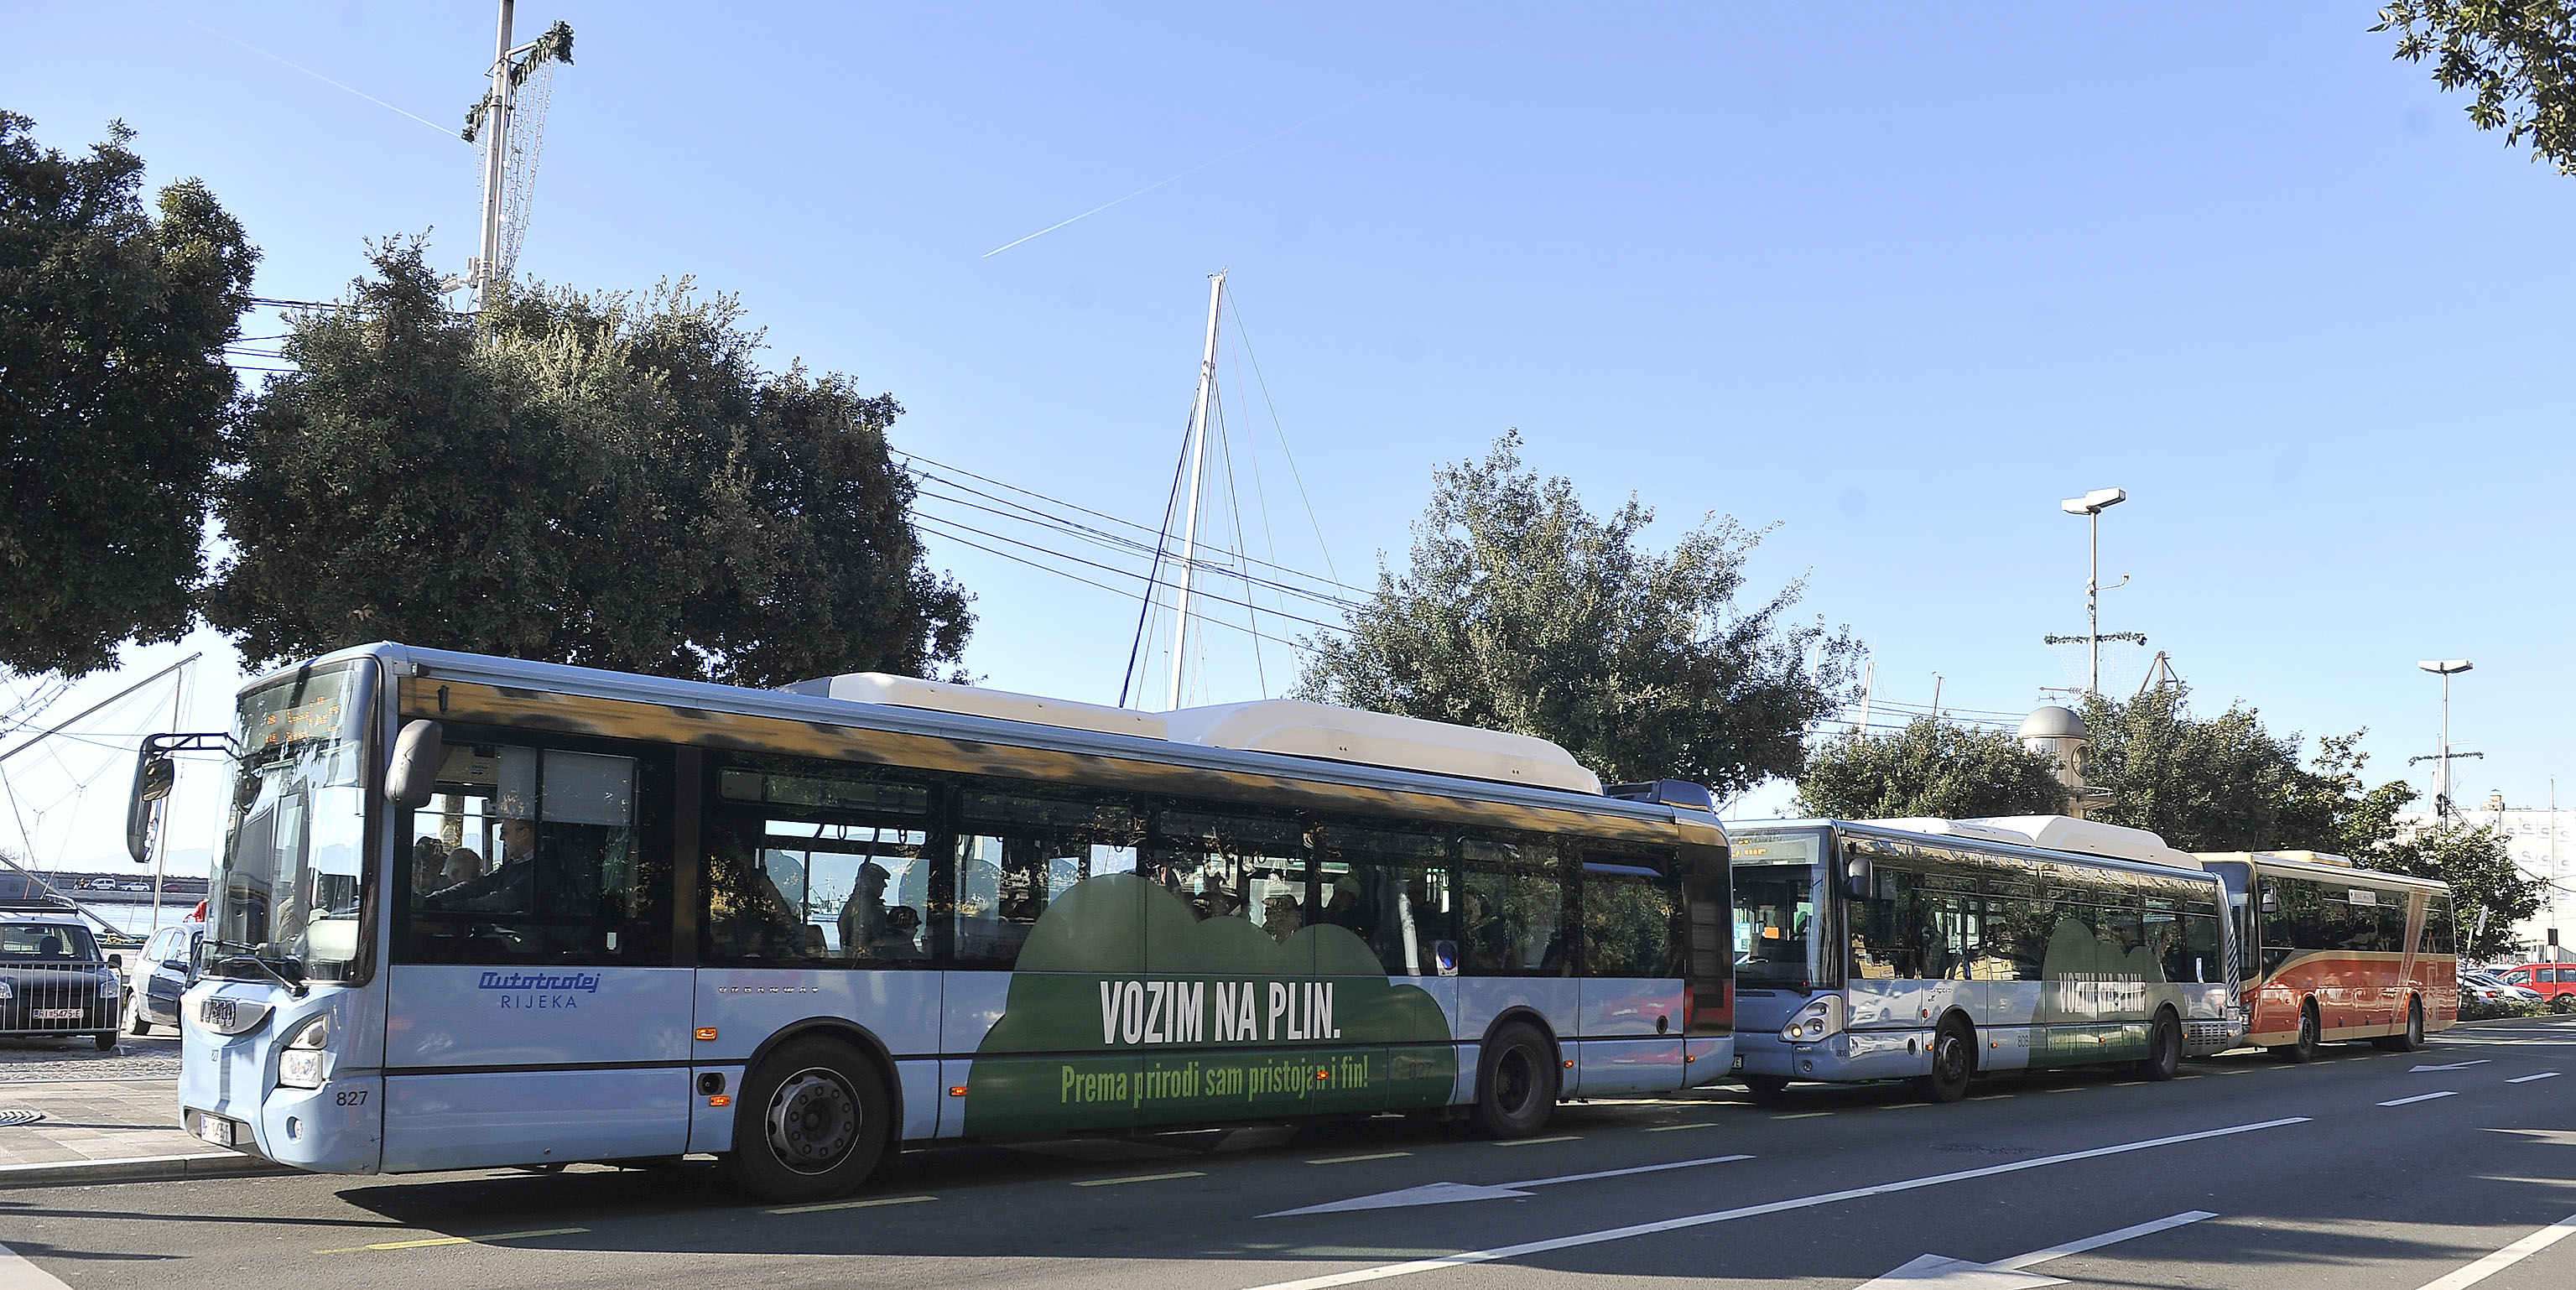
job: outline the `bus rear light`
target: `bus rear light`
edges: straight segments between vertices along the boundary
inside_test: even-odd
[[[713,1041],[718,1038],[718,1027],[700,1027],[695,1030],[695,1039],[700,1042]]]

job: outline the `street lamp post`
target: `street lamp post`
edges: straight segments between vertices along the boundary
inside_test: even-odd
[[[2098,591],[2102,589],[2098,581],[2098,528],[2101,512],[2126,500],[2125,489],[2111,488],[2090,491],[2082,497],[2061,501],[2061,509],[2068,513],[2089,517],[2090,543],[2087,590],[2089,666],[2087,696],[2099,696],[2099,645],[2102,639],[2098,619]],[[2122,580],[2122,586],[2128,580],[2125,574]]]
[[[2436,783],[2435,806],[2437,819],[2448,818],[2452,809],[2452,802],[2449,763],[2452,758],[2448,733],[2448,723],[2451,676],[2473,670],[2471,660],[2419,660],[2419,669],[2442,676],[2442,709],[2440,742],[2436,757]]]

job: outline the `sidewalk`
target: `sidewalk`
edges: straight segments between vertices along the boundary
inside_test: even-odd
[[[176,1098],[177,1043],[127,1037],[113,1053],[100,1053],[83,1040],[74,1048],[15,1041],[0,1042],[0,1188],[29,1185],[161,1179],[277,1171],[270,1163],[200,1142],[178,1126]]]

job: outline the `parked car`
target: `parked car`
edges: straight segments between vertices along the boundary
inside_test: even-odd
[[[203,921],[191,921],[158,930],[146,941],[135,968],[136,986],[129,1028],[137,1036],[149,1035],[155,1023],[178,1027],[180,998],[192,978],[193,966],[204,931]]]
[[[2488,971],[2463,969],[2458,974],[2460,989],[2482,1000],[2506,1002],[2538,1002],[2543,998],[2539,993],[2525,986],[2514,985]]]
[[[31,904],[0,911],[0,1035],[68,1037],[87,1033],[101,1051],[114,1049],[127,993],[121,956],[102,953],[86,922],[57,906]]]
[[[2498,975],[2503,983],[2537,992],[2542,998],[2553,998],[2558,995],[2576,993],[2576,964],[2536,963],[2512,968]]]
[[[136,880],[128,880],[117,883],[117,889],[126,892],[148,892],[152,891],[152,885],[148,882]]]

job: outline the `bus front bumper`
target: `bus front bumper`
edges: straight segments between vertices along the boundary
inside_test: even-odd
[[[1829,1082],[1853,1082],[1914,1077],[1929,1073],[1931,1031],[1927,1029],[1842,1031],[1812,1042],[1791,1044],[1774,1031],[1740,1032],[1735,1036],[1741,1074]]]

